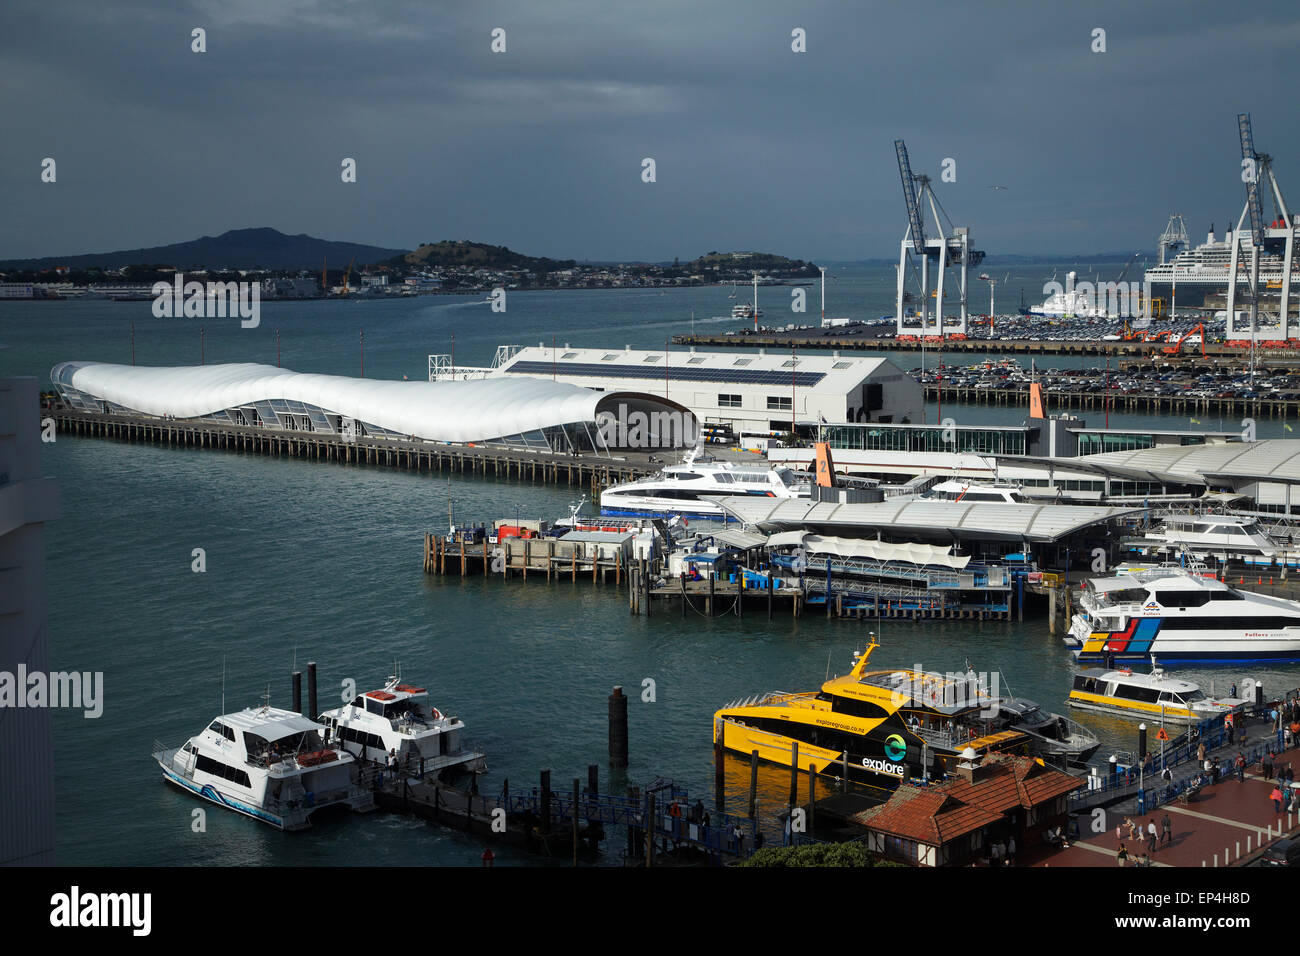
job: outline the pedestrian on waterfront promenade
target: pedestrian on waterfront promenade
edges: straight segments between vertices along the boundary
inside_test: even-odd
[[[1128,837],[1130,841],[1135,841],[1137,838],[1137,831],[1138,829],[1131,817],[1125,817],[1123,825],[1128,830]]]
[[[1266,750],[1261,761],[1263,770],[1263,776],[1265,780],[1269,780],[1273,778],[1274,762],[1272,754]]]
[[[1007,861],[1009,866],[1014,866],[1016,861],[1016,843],[1013,835],[1008,839],[1007,850]]]
[[[1156,824],[1154,818],[1149,822],[1147,836],[1147,851],[1153,855],[1157,850],[1158,841]]]
[[[1237,776],[1239,782],[1244,782],[1245,762],[1244,754],[1239,750],[1234,762]]]
[[[1198,744],[1197,753],[1197,759],[1201,764],[1205,764],[1206,760],[1206,749],[1204,743],[1202,742]],[[1207,771],[1208,767],[1206,767]]]
[[[1118,866],[1125,867],[1128,856],[1128,851],[1124,843],[1121,842],[1117,851],[1116,857]]]
[[[1269,797],[1274,803],[1276,813],[1280,814],[1282,811],[1282,792],[1275,786],[1269,796]]]
[[[1164,842],[1172,843],[1172,830],[1170,817],[1166,811],[1161,821],[1161,841]]]

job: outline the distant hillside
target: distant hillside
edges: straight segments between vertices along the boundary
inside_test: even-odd
[[[575,267],[575,260],[558,260],[526,256],[513,251],[506,247],[474,242],[444,240],[439,242],[422,244],[417,249],[394,258],[394,265],[438,267],[457,267],[503,269],[521,269],[535,271],[553,271]]]
[[[207,236],[187,242],[157,247],[101,253],[2,261],[0,268],[28,270],[43,270],[65,265],[75,269],[101,268],[116,269],[135,264],[171,265],[179,269],[194,267],[241,269],[265,268],[279,270],[302,269],[320,269],[326,257],[335,267],[343,267],[355,257],[358,266],[375,263],[401,255],[403,251],[353,243],[322,240],[302,234],[290,236],[271,228],[249,228],[229,231],[217,237]]]

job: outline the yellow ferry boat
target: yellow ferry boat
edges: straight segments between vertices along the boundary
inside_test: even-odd
[[[1010,726],[1016,717],[979,685],[973,672],[964,678],[900,669],[867,671],[870,654],[878,645],[873,641],[856,661],[849,675],[827,680],[818,691],[795,693],[774,692],[731,703],[714,714],[714,740],[729,750],[747,755],[757,750],[760,759],[790,767],[797,743],[799,770],[827,774],[890,789],[911,778],[939,780],[968,748],[978,754],[994,751],[1027,753],[1034,749],[1034,738]]]

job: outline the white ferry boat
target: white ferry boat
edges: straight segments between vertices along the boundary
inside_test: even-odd
[[[1083,590],[1066,641],[1079,662],[1141,661],[1152,655],[1184,662],[1271,662],[1300,661],[1300,602],[1239,590],[1220,581],[1172,566],[1122,572],[1113,577],[1090,579]]]
[[[1108,317],[1108,313],[1104,302],[1095,302],[1092,293],[1076,291],[1077,272],[1069,271],[1063,290],[1051,294],[1043,303],[1030,307],[1028,311],[1029,315],[1059,318],[1069,317],[1080,318]]]
[[[465,725],[458,717],[445,715],[429,704],[426,688],[402,683],[398,677],[390,677],[383,689],[358,694],[350,703],[320,715],[319,722],[325,728],[326,739],[362,760],[385,762],[393,752],[404,770],[438,774],[457,769],[467,773],[486,771],[484,754],[464,748],[461,737]]]
[[[1143,539],[1152,542],[1154,550],[1217,556],[1244,555],[1273,557],[1282,551],[1270,538],[1255,518],[1217,515],[1167,517],[1159,529],[1148,531]]]
[[[219,716],[202,732],[177,749],[156,745],[154,755],[168,781],[210,801],[283,830],[297,830],[311,826],[310,816],[321,809],[340,805],[362,812],[374,809],[373,793],[358,782],[356,761],[348,752],[325,745],[314,722],[297,713],[267,706]]]
[[[1108,712],[1141,719],[1153,718],[1165,723],[1191,724],[1243,709],[1248,700],[1231,697],[1208,697],[1196,683],[1167,677],[1162,667],[1154,666],[1150,674],[1135,673],[1128,669],[1109,670],[1101,668],[1090,668],[1076,673],[1068,700],[1069,705],[1076,708]]]
[[[601,493],[601,514],[606,515],[641,517],[665,517],[680,515],[684,517],[726,520],[726,513],[712,498],[730,496],[752,496],[774,498],[805,498],[811,495],[811,485],[786,466],[749,465],[732,462],[698,460],[699,448],[689,453],[682,464],[668,466],[655,475],[612,486]]]
[[[734,319],[751,319],[763,317],[763,310],[757,308],[751,304],[739,304],[733,307],[731,317]]]
[[[952,479],[936,483],[920,496],[926,499],[962,502],[1022,503],[1026,500],[1020,487],[1015,485],[981,483],[957,479]]]

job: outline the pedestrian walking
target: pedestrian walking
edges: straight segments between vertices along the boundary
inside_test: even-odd
[[[1157,831],[1154,819],[1149,824],[1147,835],[1147,852],[1151,854],[1155,853],[1157,849]]]
[[[1244,754],[1239,750],[1234,762],[1238,781],[1240,782],[1244,782],[1245,762]]]
[[[1161,821],[1161,843],[1172,843],[1172,830],[1170,817],[1166,811]]]
[[[1282,811],[1282,791],[1275,786],[1269,796],[1269,797],[1274,803],[1276,813],[1280,814]]]
[[[1202,742],[1198,745],[1197,754],[1198,762],[1204,764],[1206,760],[1206,751],[1204,743]]]
[[[1262,759],[1263,776],[1265,780],[1273,779],[1274,763],[1272,754],[1266,750]]]
[[[1014,866],[1016,861],[1016,843],[1013,835],[1008,839],[1007,852],[1007,861],[1009,866]]]
[[[1116,857],[1118,866],[1125,867],[1128,856],[1128,851],[1125,844],[1121,842],[1117,851]]]

